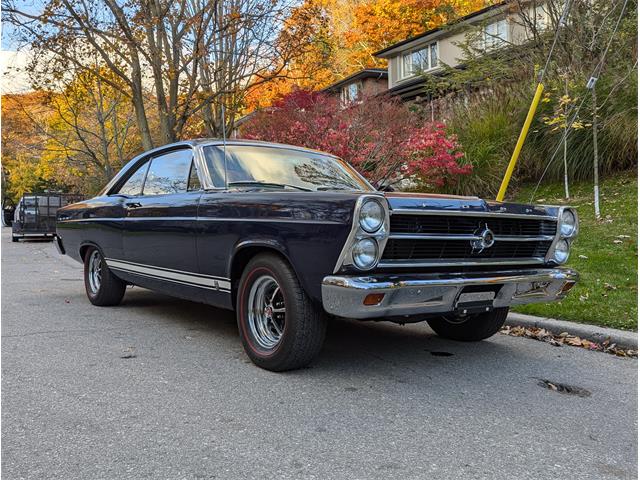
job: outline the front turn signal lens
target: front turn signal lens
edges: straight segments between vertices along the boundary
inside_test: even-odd
[[[372,306],[379,305],[382,301],[384,297],[385,293],[376,293],[372,294],[369,294],[364,298],[363,305],[368,306]]]

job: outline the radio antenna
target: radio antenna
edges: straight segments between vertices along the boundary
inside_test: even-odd
[[[224,187],[226,191],[228,188],[227,167],[226,144],[226,130],[225,111],[224,100],[221,104],[221,121],[223,141],[223,146],[224,168]]]

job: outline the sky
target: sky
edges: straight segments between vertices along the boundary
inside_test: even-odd
[[[27,50],[16,51],[6,50],[0,51],[0,93],[4,94],[11,93],[18,93],[30,90],[29,81],[25,68],[29,60],[29,54]]]
[[[2,25],[0,59],[0,93],[5,94],[22,92],[30,90],[28,77],[24,70],[29,61],[29,53],[28,48],[24,48],[18,49],[19,45],[15,35],[14,29],[6,22],[2,20]],[[42,0],[15,0],[15,6],[19,9],[31,12],[36,12],[42,10],[43,6]]]

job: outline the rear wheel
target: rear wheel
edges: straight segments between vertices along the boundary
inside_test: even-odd
[[[115,276],[109,269],[103,256],[97,248],[91,247],[86,253],[84,259],[84,280],[86,293],[91,303],[97,306],[111,306],[118,305],[121,301],[124,295],[127,284]]]
[[[499,308],[489,312],[461,317],[445,316],[435,318],[427,320],[430,327],[440,336],[444,338],[460,341],[479,341],[490,337],[497,333],[503,325],[509,312],[509,308]]]
[[[326,328],[326,316],[321,308],[312,303],[304,291],[291,267],[281,258],[272,254],[261,254],[252,259],[243,272],[238,289],[236,312],[239,331],[246,353],[256,365],[271,371],[284,371],[303,367],[310,363],[318,354],[323,344]]]
[[[12,235],[12,242],[19,242],[19,237]]]

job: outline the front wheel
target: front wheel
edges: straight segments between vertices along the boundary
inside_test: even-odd
[[[479,341],[490,337],[497,333],[503,325],[509,312],[509,308],[498,308],[489,312],[461,317],[445,316],[434,318],[427,320],[430,327],[440,336],[444,338],[460,341]]]
[[[252,259],[244,270],[238,288],[236,312],[239,331],[245,351],[254,363],[262,368],[273,371],[284,371],[303,367],[309,364],[317,355],[321,349],[326,331],[326,316],[320,307],[312,303],[304,291],[291,267],[281,258],[272,254],[261,254]]]
[[[121,301],[124,295],[127,284],[115,276],[109,269],[103,256],[97,248],[91,247],[86,253],[84,259],[84,280],[86,293],[91,303],[97,306],[111,306],[118,305]]]

